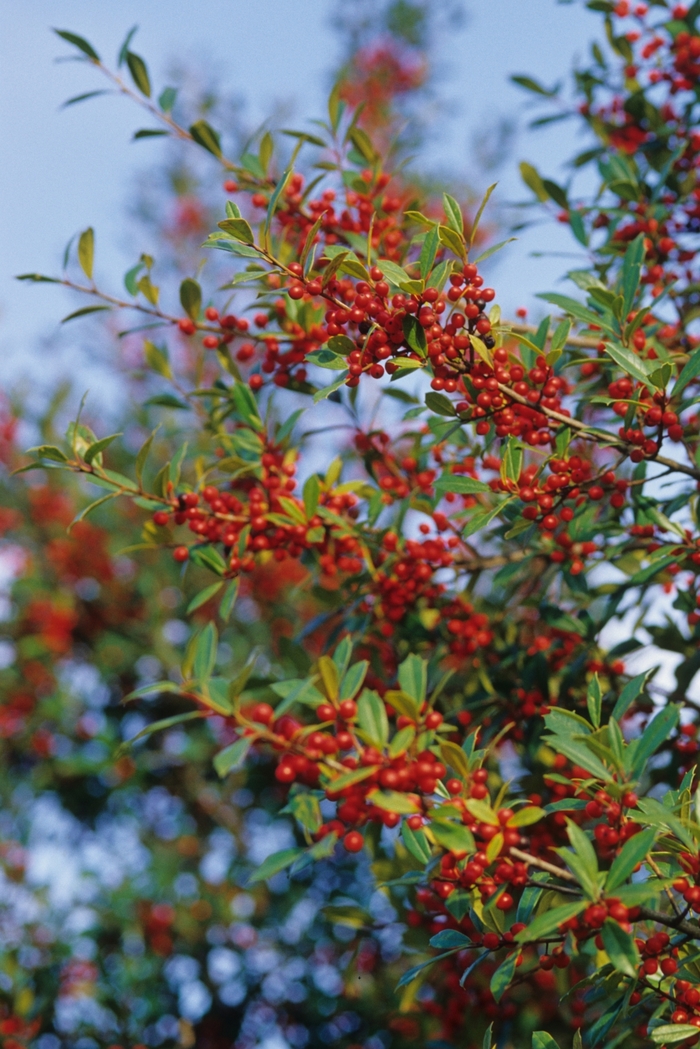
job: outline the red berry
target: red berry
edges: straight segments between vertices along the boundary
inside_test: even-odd
[[[188,547],[184,546],[177,546],[173,551],[173,557],[176,562],[184,562],[188,560],[189,556],[189,551]]]
[[[359,831],[350,831],[343,839],[343,843],[347,851],[352,852],[357,852],[361,851],[364,845],[364,839],[362,835]]]
[[[355,718],[357,714],[357,704],[352,700],[343,700],[339,706],[339,710],[341,717],[345,720],[351,720]]]

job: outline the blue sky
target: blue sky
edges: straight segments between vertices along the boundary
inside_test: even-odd
[[[63,100],[100,85],[98,74],[80,63],[55,63],[56,56],[70,52],[51,31],[51,26],[70,29],[87,37],[106,58],[112,58],[130,25],[140,24],[137,50],[147,58],[154,82],[161,83],[173,58],[205,60],[220,70],[222,85],[245,98],[249,121],[261,121],[278,101],[294,109],[297,121],[321,112],[339,44],[330,26],[331,0],[175,0],[23,0],[5,21],[0,48],[0,132],[5,145],[0,184],[0,382],[50,364],[50,345],[61,316],[73,304],[61,290],[17,284],[11,276],[24,271],[56,272],[66,241],[87,224],[96,227],[101,274],[116,283],[132,258],[123,254],[123,212],[135,172],[156,162],[161,145],[157,141],[131,143],[131,135],[142,123],[134,106],[119,98],[102,98],[62,111]],[[507,81],[511,73],[529,73],[548,84],[566,75],[576,57],[584,58],[590,39],[599,34],[600,20],[577,3],[560,5],[553,0],[465,0],[466,25],[443,40],[439,52],[445,120],[431,148],[432,165],[476,178],[471,142],[475,132],[504,116],[519,119],[521,127],[508,160],[497,174],[499,200],[522,199],[516,161],[526,158],[551,175],[561,175],[561,164],[579,144],[567,124],[536,133],[526,131],[525,94]],[[550,289],[567,260],[531,258],[532,250],[572,248],[564,229],[539,226],[503,251],[491,274],[506,314],[522,303],[532,308],[534,292]]]

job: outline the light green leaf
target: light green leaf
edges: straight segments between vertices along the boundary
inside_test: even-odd
[[[230,772],[238,769],[242,767],[252,744],[252,739],[249,737],[241,737],[214,756],[213,763],[214,767],[219,777],[223,778]]]

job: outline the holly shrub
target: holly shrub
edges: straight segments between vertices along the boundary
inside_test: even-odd
[[[492,243],[490,187],[479,207],[414,174],[394,128],[397,97],[422,83],[423,65],[387,41],[362,50],[330,94],[327,114],[297,130],[268,131],[234,152],[205,116],[187,117],[171,87],[156,88],[129,35],[114,69],[74,32],[59,31],[75,57],[146,111],[150,122],[136,137],[162,135],[206,156],[220,187],[218,200],[179,212],[192,246],[185,275],[144,252],[124,277],[124,293],[95,283],[93,229],[83,231],[62,275],[25,274],[19,279],[63,284],[85,298],[65,320],[99,311],[140,354],[130,389],[136,423],[126,435],[93,432],[81,411],[63,441],[49,436],[17,462],[5,527],[24,549],[16,663],[2,714],[2,736],[31,732],[33,778],[53,776],[65,807],[113,814],[150,840],[137,875],[115,839],[116,860],[128,869],[120,893],[95,891],[98,951],[34,966],[38,1005],[7,1013],[5,1047],[28,1043],[42,1026],[40,1005],[79,983],[94,985],[91,1046],[114,1036],[132,1043],[253,1047],[264,1008],[287,1044],[494,1046],[694,1045],[700,1035],[700,810],[696,767],[700,620],[700,327],[700,129],[700,5],[589,0],[606,32],[567,92],[520,74],[513,79],[543,107],[536,124],[572,119],[587,139],[565,187],[523,162],[529,209],[569,226],[580,264],[563,275],[571,290],[540,294],[553,311],[536,325],[503,316],[484,264],[509,242]],[[99,666],[121,704],[78,716],[66,656]],[[173,1017],[172,995],[207,961],[210,1010],[201,1025]],[[242,1016],[241,950],[262,981],[263,997]],[[628,671],[645,642],[667,673]],[[129,710],[139,712],[141,729],[116,749]],[[106,537],[131,533],[126,551],[115,557]],[[21,851],[8,847],[5,861],[21,881]],[[27,763],[26,746],[9,747],[7,765]],[[60,742],[72,717],[82,744]],[[206,877],[223,849],[227,876]],[[151,996],[131,1009],[139,980]],[[171,617],[181,600],[192,627]]]

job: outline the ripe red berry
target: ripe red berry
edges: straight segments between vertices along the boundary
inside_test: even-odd
[[[168,512],[164,511],[156,511],[153,516],[154,523],[159,526],[163,526],[167,525],[169,520],[169,516]]]
[[[355,853],[361,851],[364,845],[364,839],[362,835],[359,831],[350,831],[343,839],[343,844],[347,851]]]
[[[189,556],[189,551],[188,547],[184,546],[177,546],[173,551],[173,557],[176,562],[184,562],[188,560]]]
[[[513,896],[506,892],[503,892],[496,902],[496,907],[503,911],[509,910],[513,906],[514,902]]]
[[[339,713],[344,720],[351,720],[355,718],[357,714],[357,704],[352,700],[343,700],[339,706]]]

